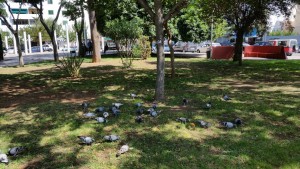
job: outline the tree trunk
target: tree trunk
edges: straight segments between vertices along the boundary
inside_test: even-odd
[[[234,62],[237,61],[238,61],[240,66],[242,65],[242,60],[243,44],[243,39],[244,31],[242,30],[238,30],[237,32],[237,36],[235,46],[235,52],[233,60]]]
[[[81,31],[77,32],[78,34],[78,45],[79,53],[78,51],[79,55],[79,56],[84,57],[85,55],[85,49],[83,48],[84,46],[82,44],[82,31],[80,32]]]
[[[3,61],[4,60],[3,51],[2,37],[0,32],[0,61]]]
[[[14,33],[14,34],[16,42],[17,50],[19,58],[19,66],[23,67],[24,66],[24,62],[22,54],[21,46],[19,37],[17,32]]]
[[[162,4],[158,2],[156,3],[155,4],[155,14],[156,12],[155,21],[156,32],[157,52],[157,75],[156,82],[155,99],[158,101],[162,101],[165,99],[164,92],[165,72],[165,64],[164,45],[164,30],[163,32],[164,24],[163,13],[162,8]]]
[[[51,33],[47,33],[52,36],[50,36],[50,37],[53,47],[54,61],[57,62],[58,62],[59,58],[58,53],[57,46],[54,35],[54,30],[52,30]]]
[[[93,44],[93,56],[92,61],[93,63],[97,63],[100,62],[101,58],[100,47],[100,37],[99,33],[97,29],[97,25],[95,13],[95,10],[93,6],[94,4],[94,0],[88,0],[88,10],[90,23],[91,37]]]
[[[168,27],[167,21],[165,24],[165,29],[167,33],[168,41],[168,45],[170,49],[170,53],[171,65],[171,78],[174,78],[175,76],[175,62],[174,51],[172,43],[172,34],[169,28]]]

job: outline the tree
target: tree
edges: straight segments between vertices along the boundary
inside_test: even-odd
[[[242,61],[243,37],[245,33],[249,32],[254,24],[258,22],[262,23],[267,20],[268,20],[269,16],[272,12],[276,13],[277,12],[281,12],[287,15],[290,13],[289,8],[293,2],[290,0],[238,0],[240,1],[234,0],[198,0],[199,6],[200,5],[210,19],[214,21],[216,17],[222,17],[228,21],[229,25],[234,25],[234,30],[236,34],[236,38],[235,53],[233,60],[239,62],[239,65],[242,65]]]
[[[3,49],[2,39],[2,35],[0,32],[0,61],[3,61],[4,60]]]
[[[56,17],[54,18],[52,23],[49,25],[51,26],[47,25],[47,24],[44,18],[43,14],[44,10],[43,5],[43,0],[29,0],[28,2],[38,10],[38,14],[40,21],[46,30],[51,40],[53,47],[54,61],[56,61],[57,62],[59,58],[58,55],[57,44],[56,42],[54,33],[57,27],[57,21],[59,17],[60,12],[62,7],[62,0],[57,11]]]
[[[9,3],[5,0],[0,0],[0,18],[2,22],[3,23],[4,23],[14,36],[16,41],[16,43],[19,59],[19,66],[24,66],[24,62],[22,54],[21,45],[20,46],[19,30],[18,21],[20,13],[20,10],[23,4],[23,2],[22,1],[19,5],[19,11],[16,19],[13,14]],[[11,17],[12,17],[15,22],[16,28],[15,26],[15,30],[13,27],[6,18],[7,16],[7,14],[4,8],[4,6],[7,6]]]
[[[100,47],[100,36],[97,28],[97,24],[95,10],[95,5],[94,7],[95,1],[93,0],[87,0],[88,12],[89,14],[91,38],[93,43],[93,53],[92,62],[95,63],[100,62],[101,58]]]
[[[64,7],[66,8],[66,12],[63,14],[68,17],[69,17],[71,21],[74,21],[74,29],[78,36],[78,43],[80,44],[76,45],[79,47],[79,56],[84,56],[85,54],[85,46],[81,45],[83,44],[83,39],[84,23],[85,25],[84,18],[84,10],[85,0],[76,0],[72,2],[71,1],[67,2],[65,2]],[[80,19],[80,21],[77,20]]]
[[[165,71],[165,57],[163,51],[164,53],[164,29],[165,23],[166,23],[173,17],[179,13],[181,9],[185,8],[188,4],[190,0],[185,0],[173,1],[174,6],[164,14],[165,9],[163,5],[163,1],[161,0],[154,0],[154,2],[153,6],[146,0],[138,0],[137,2],[141,5],[150,16],[151,19],[154,23],[156,32],[157,52],[157,73],[156,82],[155,99],[159,101],[161,101],[165,99],[164,93]]]

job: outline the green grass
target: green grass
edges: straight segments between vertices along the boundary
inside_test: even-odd
[[[174,169],[181,168],[271,168],[300,168],[300,66],[300,61],[245,61],[241,68],[231,62],[223,61],[209,61],[197,58],[176,60],[176,78],[170,79],[169,59],[167,57],[166,84],[166,101],[159,104],[159,109],[163,110],[158,118],[145,117],[145,122],[141,124],[134,123],[135,113],[134,103],[141,101],[145,102],[145,106],[149,107],[153,100],[155,85],[156,71],[147,67],[125,70],[117,66],[101,66],[82,69],[82,78],[70,79],[61,71],[56,69],[16,74],[0,75],[0,137],[0,151],[5,152],[11,147],[24,145],[29,149],[18,157],[12,157],[8,168],[129,168],[170,168]],[[97,106],[108,106],[115,101],[124,103],[120,117],[110,117],[107,124],[98,124],[93,120],[84,119],[79,105],[83,101],[91,102],[90,110],[94,110]],[[193,120],[202,119],[210,122],[214,125],[207,130],[198,127],[194,130],[174,120],[178,117],[186,117]],[[225,130],[219,127],[219,122],[225,120],[232,120],[236,117],[240,117],[244,122],[244,126],[230,130]],[[78,135],[89,135],[95,138],[97,143],[90,146],[79,145]],[[112,143],[102,142],[102,137],[110,133],[121,135],[121,141]],[[132,150],[118,158],[114,156],[122,143],[128,143]],[[208,101],[212,101],[213,107],[209,112],[202,109],[203,104]],[[223,93],[227,93],[234,99],[226,103],[220,99]],[[182,98],[187,98],[191,101],[187,107],[181,107]],[[129,92],[137,93],[140,97],[135,100],[130,99]],[[150,58],[149,66],[157,58]],[[120,62],[115,58],[102,58],[113,60]],[[0,164],[0,168],[7,168],[4,164]]]

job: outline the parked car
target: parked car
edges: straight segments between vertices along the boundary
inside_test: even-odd
[[[170,48],[169,48],[168,44],[164,44],[164,52],[170,52]],[[152,53],[156,53],[157,51],[156,45],[154,45],[156,44],[152,45]]]
[[[193,42],[185,42],[179,41],[173,46],[174,50],[175,51],[190,52],[197,52],[197,47],[201,45]]]
[[[273,46],[272,43],[268,42],[258,41],[260,42],[257,42],[253,45],[256,46]]]
[[[31,48],[31,52],[33,53],[42,52],[40,50],[40,46],[34,46],[32,47]]]
[[[8,49],[6,50],[8,54],[13,54],[14,52],[14,48],[12,47],[8,47]]]
[[[205,44],[197,46],[196,51],[198,53],[204,53],[208,50],[206,49],[211,45],[207,44]]]
[[[43,47],[43,51],[48,51],[49,52],[53,51],[53,47],[51,45],[47,44],[46,44],[41,47]]]

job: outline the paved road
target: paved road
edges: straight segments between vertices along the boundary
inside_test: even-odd
[[[53,53],[51,52],[45,52],[43,53],[36,53],[25,55],[24,56],[24,62],[25,64],[38,62],[48,60],[53,60]],[[18,66],[19,62],[18,60],[18,56],[15,54],[6,54],[8,55],[4,56],[4,61],[0,61],[0,68],[3,67]],[[206,58],[206,53],[193,53],[185,52],[187,53],[180,52],[176,52],[175,55],[175,57],[193,57]],[[288,57],[288,60],[296,60],[294,59],[300,60],[300,53],[294,53],[293,55]],[[59,51],[59,56],[61,57],[65,56],[69,56],[69,53],[65,52]],[[243,58],[246,59],[265,60],[267,60],[263,58]],[[116,51],[109,51],[105,54],[112,54],[116,53]],[[166,57],[168,57],[168,53],[166,53]]]

